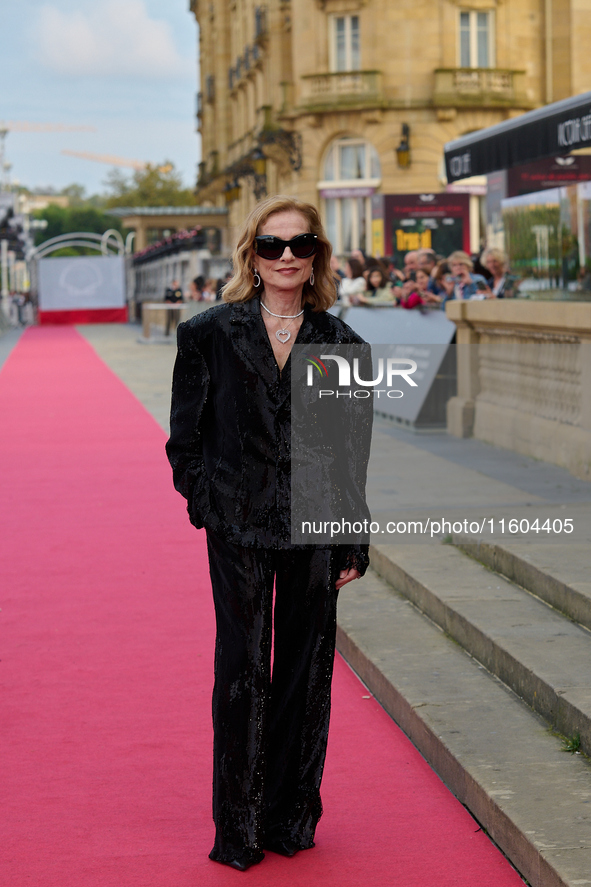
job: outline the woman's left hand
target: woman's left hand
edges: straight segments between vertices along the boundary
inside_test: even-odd
[[[340,570],[339,578],[335,584],[336,589],[338,590],[342,587],[349,582],[359,578],[361,574],[354,568],[347,569]]]

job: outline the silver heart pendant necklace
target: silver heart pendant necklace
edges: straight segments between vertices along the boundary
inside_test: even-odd
[[[260,303],[262,308],[270,315],[276,318],[283,319],[289,319],[290,322],[299,317],[304,313],[304,308],[297,315],[282,315],[276,314],[270,311],[262,301]],[[287,343],[291,337],[291,332],[284,328],[280,328],[275,332],[275,336],[281,344]]]

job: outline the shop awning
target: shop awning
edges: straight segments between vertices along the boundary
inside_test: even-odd
[[[580,95],[556,102],[501,123],[469,134],[446,144],[445,149],[446,172],[449,183],[471,176],[481,175],[509,168],[539,159],[568,153],[574,150],[591,146],[591,91]]]

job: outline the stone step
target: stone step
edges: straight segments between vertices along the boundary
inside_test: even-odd
[[[372,563],[375,570],[392,586],[410,600],[467,651],[561,733],[570,737],[580,736],[581,750],[591,755],[591,632],[568,619],[544,602],[449,545],[377,545],[372,547]]]
[[[591,571],[589,567],[589,545],[572,543],[566,545],[554,544],[516,543],[494,544],[483,542],[464,541],[455,544],[461,551],[534,594],[579,624],[591,630]]]
[[[591,884],[591,764],[582,754],[564,754],[560,738],[551,733],[544,721],[503,684],[410,603],[370,570],[363,579],[342,588],[339,598],[338,647],[345,658],[442,779],[478,821],[532,887],[580,887]],[[414,552],[425,551],[425,546],[413,546]]]

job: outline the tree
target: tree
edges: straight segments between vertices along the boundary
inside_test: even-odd
[[[64,196],[68,197],[69,205],[71,207],[84,205],[88,203],[88,199],[86,195],[86,190],[84,186],[76,183],[72,183],[61,190],[60,194]]]
[[[106,196],[105,207],[168,206],[177,206],[196,205],[195,197],[192,191],[183,187],[182,177],[171,162],[165,160],[164,164],[156,165],[148,164],[144,169],[135,171],[129,180],[120,170],[114,169],[109,173],[105,184],[110,193]]]
[[[48,221],[47,228],[36,233],[35,244],[37,245],[49,239],[63,234],[79,232],[88,232],[100,234],[113,227],[123,233],[121,220],[94,207],[85,205],[64,208],[50,203],[46,208],[35,213],[35,218]],[[83,248],[72,248],[66,251],[61,251],[53,255],[74,255],[89,252]]]

